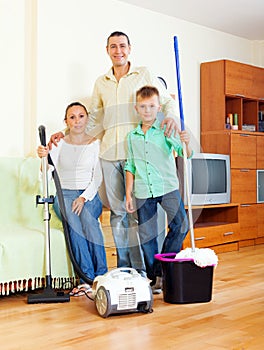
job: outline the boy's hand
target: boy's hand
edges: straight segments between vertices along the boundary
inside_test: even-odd
[[[128,213],[133,213],[135,211],[132,198],[131,196],[126,196],[126,209]]]
[[[184,130],[179,133],[181,141],[182,142],[186,144],[189,144],[190,140],[190,135],[186,132],[188,131]]]
[[[59,133],[56,133],[52,135],[51,134],[50,140],[48,144],[49,149],[53,148],[52,147],[52,143],[53,144],[57,147],[58,145],[58,141],[59,143],[60,139],[64,137],[64,134],[61,132],[57,132]]]

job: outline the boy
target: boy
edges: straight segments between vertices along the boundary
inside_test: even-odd
[[[190,139],[189,134],[185,131],[181,131],[175,138],[174,136],[168,137],[164,135],[164,131],[160,127],[160,123],[157,118],[157,114],[161,109],[159,97],[159,92],[155,86],[145,86],[136,92],[136,104],[135,108],[141,120],[137,128],[130,132],[127,137],[128,147],[128,156],[125,167],[126,173],[126,208],[129,213],[135,212],[135,208],[133,202],[133,191],[135,196],[138,219],[140,241],[144,256],[146,266],[147,276],[151,281],[152,290],[154,294],[160,293],[162,286],[162,271],[160,263],[153,256],[158,253],[158,240],[157,205],[160,204],[167,214],[168,227],[169,229],[162,248],[162,253],[173,252],[177,253],[181,250],[182,243],[188,231],[188,222],[187,217],[179,191],[179,186],[174,155],[175,150],[179,156],[183,156],[183,141],[186,145],[186,151],[188,159],[192,155],[192,151],[189,145]]]

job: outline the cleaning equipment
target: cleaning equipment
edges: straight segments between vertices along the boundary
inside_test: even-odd
[[[52,288],[51,264],[50,245],[50,218],[49,205],[54,202],[53,196],[49,196],[48,189],[47,166],[47,157],[43,157],[41,165],[42,165],[42,171],[43,193],[43,197],[37,195],[36,200],[36,204],[44,204],[44,211],[43,209],[45,232],[45,257],[46,279],[46,285],[43,293],[39,294],[32,294],[28,295],[28,304],[39,303],[47,303],[68,302],[70,299],[69,295],[62,292],[55,292]],[[40,126],[39,131],[40,141],[42,145],[46,146],[45,126]]]
[[[211,300],[213,279],[213,275],[214,267],[217,263],[217,258],[212,250],[207,251],[206,253],[209,258],[205,263],[205,259],[201,259],[201,255],[197,255],[205,253],[202,249],[200,250],[195,247],[194,233],[192,211],[189,187],[188,178],[186,175],[186,189],[188,209],[189,227],[191,242],[191,249],[189,248],[185,251],[180,252],[179,254],[173,253],[156,254],[155,257],[157,260],[161,261],[163,273],[163,297],[165,302],[172,303],[186,303],[207,302]],[[179,58],[178,41],[176,35],[174,38],[174,48],[176,64],[176,68],[178,88],[178,95],[181,127],[181,131],[185,130],[183,109],[181,87]],[[185,174],[187,174],[188,165],[187,161],[186,146],[187,145],[183,144],[183,153]]]
[[[100,316],[105,318],[112,314],[116,314],[134,312],[141,312],[145,313],[152,312],[153,298],[152,291],[148,280],[144,278],[133,268],[118,268],[112,270],[101,276],[97,276],[94,280],[92,287],[92,294],[95,301],[96,308]]]

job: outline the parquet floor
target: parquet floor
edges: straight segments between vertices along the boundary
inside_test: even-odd
[[[243,248],[239,251],[218,254],[219,263],[214,272],[212,301],[206,303],[184,304],[171,304],[163,302],[163,294],[154,296],[153,314],[127,314],[115,316],[111,315],[105,319],[101,318],[97,313],[94,302],[84,297],[71,297],[70,303],[48,304],[27,304],[27,294],[23,293],[0,298],[1,348],[5,350],[60,349],[66,350],[75,349],[84,349],[131,350],[138,349],[217,350],[264,350],[264,245]],[[114,263],[115,258],[108,249],[108,256],[110,263]]]

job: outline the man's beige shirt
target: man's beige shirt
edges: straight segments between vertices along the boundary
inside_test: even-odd
[[[100,157],[106,160],[112,161],[123,160],[127,158],[127,142],[126,140],[127,134],[137,126],[139,119],[135,110],[136,91],[145,85],[152,85],[158,88],[160,95],[160,100],[162,107],[162,113],[167,117],[172,117],[176,119],[177,111],[177,105],[175,101],[158,78],[151,73],[146,67],[130,67],[129,72],[118,82],[115,77],[111,68],[108,73],[100,77],[96,80],[89,110],[90,115],[89,122],[89,128],[95,136],[101,138],[101,144]]]

